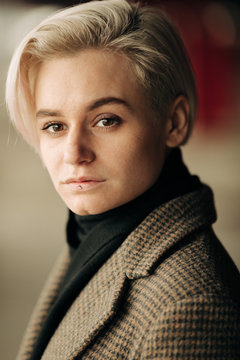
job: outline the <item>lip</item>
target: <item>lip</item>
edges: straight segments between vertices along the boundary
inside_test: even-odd
[[[99,179],[92,177],[88,177],[84,176],[86,177],[70,178],[64,181],[65,184],[76,183],[88,182],[92,181],[99,182],[103,182],[104,180]]]
[[[72,190],[77,191],[85,191],[90,190],[96,187],[102,183],[106,181],[105,180],[93,178],[94,177],[80,177],[78,178],[70,178],[64,181],[63,184],[67,186]]]

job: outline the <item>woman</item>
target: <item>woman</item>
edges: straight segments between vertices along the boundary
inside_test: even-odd
[[[43,292],[30,322],[18,359],[70,360],[75,359],[235,359],[240,357],[239,334],[239,273],[215,236],[211,227],[216,218],[211,190],[195,176],[191,176],[182,161],[179,146],[185,143],[190,135],[196,114],[197,100],[194,77],[182,43],[174,27],[162,12],[120,0],[106,0],[79,5],[59,12],[45,20],[24,38],[12,59],[7,82],[7,103],[12,120],[22,135],[38,152],[48,170],[57,191],[70,210],[67,231],[68,248],[60,259]]]

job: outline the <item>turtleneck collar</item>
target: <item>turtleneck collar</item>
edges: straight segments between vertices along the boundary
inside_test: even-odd
[[[180,149],[174,149],[169,155],[162,170],[160,177],[154,185],[148,190],[137,198],[117,208],[98,215],[79,216],[70,212],[70,215],[67,227],[67,239],[69,246],[72,259],[65,277],[61,285],[59,293],[47,316],[32,355],[31,360],[40,358],[52,335],[66,312],[83,288],[94,275],[126,238],[154,208],[172,199],[187,193],[198,189],[202,186],[199,180],[196,176],[191,176],[182,161]]]
[[[160,176],[154,185],[140,196],[129,202],[119,207],[100,214],[82,216],[74,214],[70,211],[69,221],[67,229],[67,239],[70,249],[71,257],[73,254],[81,243],[82,250],[87,252],[98,246],[108,238],[113,237],[120,233],[127,235],[156,207],[172,199],[189,192],[196,190],[200,185],[199,179],[195,176],[191,176],[183,162],[180,149],[176,148],[170,152],[165,162]],[[91,244],[95,241],[95,245]],[[84,245],[85,241],[88,244]]]

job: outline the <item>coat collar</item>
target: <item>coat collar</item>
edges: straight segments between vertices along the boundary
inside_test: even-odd
[[[201,190],[177,198],[155,209],[128,237],[118,249],[100,269],[78,296],[63,319],[51,340],[43,356],[42,360],[62,360],[71,359],[82,354],[88,345],[94,340],[97,335],[115,315],[127,284],[131,281],[139,278],[148,276],[154,269],[157,263],[160,264],[163,259],[171,253],[171,249],[179,243],[185,237],[201,227],[205,227],[213,223],[216,218],[212,191],[207,186],[203,186]],[[46,302],[49,297],[49,291],[45,291],[40,308],[44,308]],[[40,309],[34,318],[39,318]],[[19,359],[28,359],[28,357],[19,357]]]
[[[197,229],[201,227],[209,226],[216,221],[216,215],[213,198],[212,190],[207,186],[203,185],[202,189],[174,199],[154,210],[137,228],[126,240],[123,244],[122,249],[123,262],[126,275],[129,279],[135,279],[149,275],[155,264],[160,262],[174,246],[183,238]]]
[[[43,355],[42,360],[65,360],[72,359],[78,356],[79,358],[86,348],[106,325],[115,315],[119,305],[119,301],[123,293],[128,281],[126,275],[122,270],[121,256],[118,253],[117,256],[112,256],[97,273],[81,292],[72,305],[58,327],[54,335],[51,339]]]

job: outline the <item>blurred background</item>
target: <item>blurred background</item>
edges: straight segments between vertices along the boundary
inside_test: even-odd
[[[0,116],[1,120],[0,143],[1,174],[0,181],[1,200],[0,205],[0,282],[1,286],[0,301],[1,323],[0,350],[1,358],[5,360],[14,359],[31,312],[49,272],[65,241],[65,224],[67,217],[67,210],[57,195],[38,157],[13,129],[9,123],[4,102],[4,89],[7,70],[9,62],[15,48],[24,35],[38,22],[56,9],[78,3],[73,1],[2,1],[0,3]],[[172,17],[182,36],[191,58],[196,75],[199,94],[199,112],[193,136],[187,145],[183,148],[184,158],[192,173],[197,174],[214,189],[218,220],[214,227],[217,235],[240,269],[240,99],[240,6],[234,1],[194,1],[160,1],[143,1],[150,4],[159,5]]]

